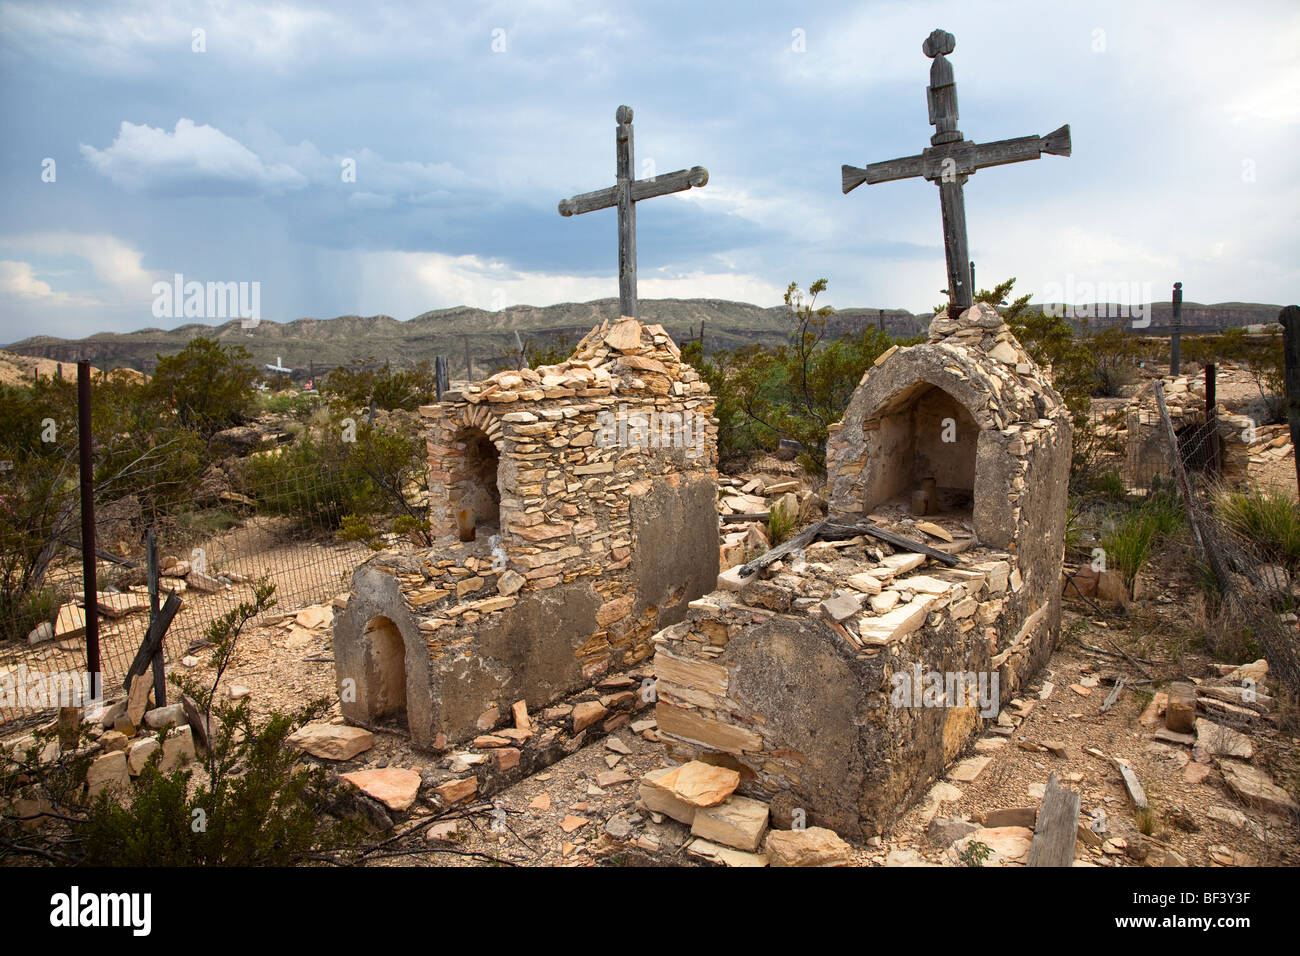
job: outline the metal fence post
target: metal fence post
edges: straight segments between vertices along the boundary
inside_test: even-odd
[[[100,657],[98,617],[94,490],[93,469],[94,463],[91,406],[90,360],[80,360],[78,364],[78,421],[82,540],[83,588],[85,599],[86,647],[87,669],[93,681],[100,672]]]

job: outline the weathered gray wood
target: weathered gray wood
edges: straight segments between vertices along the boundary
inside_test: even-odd
[[[1287,413],[1290,435],[1294,449],[1300,446],[1300,415],[1300,306],[1290,304],[1281,310],[1278,321],[1282,324],[1284,332],[1284,385],[1287,404]],[[1294,454],[1298,486],[1300,488],[1300,454]]]
[[[949,310],[954,316],[973,304],[974,286],[970,271],[962,185],[978,169],[1039,158],[1043,153],[1070,156],[1071,142],[1068,124],[1044,136],[1027,136],[981,144],[965,140],[957,125],[959,114],[953,69],[946,56],[955,49],[955,37],[943,30],[934,30],[923,44],[923,51],[932,61],[927,97],[929,121],[935,129],[930,146],[919,155],[870,164],[864,168],[842,165],[842,192],[846,194],[863,183],[871,184],[919,176],[940,186],[948,283]]]
[[[616,182],[613,187],[577,195],[561,201],[558,205],[559,214],[566,217],[611,207],[618,208],[620,315],[634,318],[638,316],[636,289],[636,202],[705,185],[708,180],[707,170],[698,166],[643,180],[634,180],[634,157],[633,110],[624,104],[616,110]]]
[[[165,634],[181,605],[181,600],[174,592],[170,592],[157,617],[152,620],[140,647],[127,672],[124,682],[124,689],[129,689],[132,678],[143,673],[149,668],[151,660],[161,647]]]
[[[616,190],[618,194],[620,316],[637,317],[636,286],[636,247],[635,204],[631,196],[631,186],[634,176],[634,149],[632,121],[632,109],[621,105],[616,113],[618,124],[616,131]]]
[[[950,567],[958,565],[961,561],[957,556],[936,549],[924,543],[888,531],[869,522],[840,523],[828,520],[824,522],[818,537],[833,539],[855,536],[861,534],[876,538],[904,550],[922,554]]]
[[[788,554],[805,547],[819,539],[840,540],[861,535],[873,537],[886,542],[897,548],[923,554],[950,567],[960,563],[960,558],[935,549],[923,543],[895,534],[868,522],[843,522],[828,519],[815,523],[780,545],[740,567],[738,574],[742,577],[747,577]]]
[[[1124,686],[1127,681],[1126,677],[1121,676],[1117,679],[1113,688],[1106,698],[1101,707],[1101,712],[1104,713],[1108,712],[1117,700]]]
[[[827,522],[823,521],[810,526],[798,534],[742,566],[737,573],[742,577],[748,577],[784,556],[805,547],[816,539]]]
[[[194,700],[189,695],[182,695],[181,701],[187,721],[191,728],[196,745],[204,749],[210,749],[212,736],[210,721]]]
[[[958,177],[955,182],[939,182],[948,284],[947,288],[950,300],[953,304],[953,316],[972,306],[974,290],[969,285],[968,250],[963,191],[964,177]]]
[[[1172,313],[1170,339],[1170,375],[1177,376],[1181,373],[1181,338],[1182,282],[1175,282],[1171,298]]]
[[[1078,836],[1080,807],[1080,794],[1062,786],[1054,770],[1050,776],[1035,823],[1035,830],[1027,861],[1028,867],[1069,867],[1073,863]]]
[[[147,575],[150,603],[150,625],[158,618],[160,604],[158,558],[156,537],[153,525],[146,530]],[[166,706],[166,689],[165,666],[160,642],[152,658],[155,706],[160,707]]]
[[[646,180],[638,180],[632,183],[632,198],[634,202],[682,191],[707,184],[708,174],[705,168],[698,166],[665,174]],[[617,206],[618,200],[618,187],[610,187],[562,200],[558,205],[559,213],[566,217]]]
[[[1115,762],[1135,810],[1143,811],[1149,808],[1148,801],[1141,784],[1133,770],[1128,765],[1115,757]]]

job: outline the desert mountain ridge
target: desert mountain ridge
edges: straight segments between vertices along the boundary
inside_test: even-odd
[[[191,321],[168,330],[154,327],[123,333],[101,332],[76,340],[38,334],[4,346],[11,353],[66,363],[85,358],[104,368],[126,367],[150,372],[158,355],[173,354],[202,334],[246,347],[259,365],[281,362],[297,370],[322,369],[369,358],[401,366],[447,354],[453,373],[464,372],[467,349],[478,372],[488,372],[517,353],[518,344],[576,343],[593,326],[618,317],[618,299],[610,298],[581,303],[564,303],[543,307],[519,305],[492,311],[463,306],[428,311],[405,321],[386,315],[344,315],[327,319],[304,317],[282,323],[265,318],[249,329],[237,318],[216,325]],[[710,352],[756,344],[773,345],[787,341],[789,325],[784,306],[763,307],[748,303],[714,299],[649,299],[640,301],[640,320],[660,324],[681,344],[699,338],[702,324],[706,348]],[[828,334],[835,336],[876,326],[902,338],[921,334],[933,316],[904,309],[838,308],[828,321]],[[1205,305],[1184,301],[1182,319],[1185,326],[1222,328],[1276,322],[1280,306],[1234,302]],[[1128,322],[1114,306],[1094,305],[1090,311],[1093,328]],[[1169,302],[1151,305],[1151,331],[1167,328],[1172,314]]]

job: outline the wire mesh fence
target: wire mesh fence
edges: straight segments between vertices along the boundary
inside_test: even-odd
[[[1206,591],[1211,595],[1206,624],[1212,651],[1223,660],[1240,661],[1263,657],[1268,661],[1270,674],[1293,700],[1300,696],[1300,619],[1291,574],[1300,563],[1300,512],[1296,506],[1296,481],[1292,470],[1290,483],[1280,478],[1264,483],[1248,471],[1232,473],[1220,421],[1215,418],[1188,421],[1176,428],[1158,384],[1156,418],[1164,436],[1170,466],[1166,488],[1175,488],[1184,505],[1196,548],[1197,565]],[[1247,712],[1258,709],[1253,689],[1238,702]],[[1278,448],[1274,438],[1264,438],[1262,445]],[[1242,726],[1249,724],[1249,713],[1238,714]],[[1234,716],[1230,710],[1219,716],[1231,723]],[[1164,475],[1154,474],[1153,484],[1165,479]]]
[[[126,494],[120,482],[96,490],[96,562],[102,692],[109,697],[122,691],[127,673],[145,638],[151,619],[145,532],[152,528],[159,569],[159,603],[174,591],[183,603],[165,634],[161,650],[169,668],[203,646],[210,623],[252,598],[256,584],[264,580],[275,586],[272,615],[330,599],[348,589],[351,571],[372,553],[364,543],[338,540],[337,525],[348,507],[348,476],[337,467],[306,468],[264,463],[259,469],[223,469],[211,465],[185,479],[162,458],[141,465]],[[25,535],[7,534],[5,558],[9,596],[0,623],[0,735],[49,719],[60,702],[59,687],[80,686],[84,692],[101,689],[88,683],[86,616],[92,613],[83,590],[79,503],[74,490]]]

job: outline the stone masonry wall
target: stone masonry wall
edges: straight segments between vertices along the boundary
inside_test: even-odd
[[[808,823],[860,838],[883,832],[962,753],[985,719],[991,720],[1050,655],[1060,621],[1059,577],[1063,552],[1071,437],[1068,415],[1059,397],[990,307],[980,305],[955,320],[936,316],[929,343],[889,352],[866,374],[828,445],[830,514],[846,521],[866,517],[878,526],[959,556],[952,569],[867,537],[813,544],[744,579],[736,568],[720,576],[718,590],[691,603],[687,618],[654,636],[658,729],[671,759],[719,763],[741,772],[740,792],[769,801],[776,819],[802,808]],[[933,389],[963,407],[978,435],[953,435],[952,447],[974,455],[973,501],[918,521],[898,502],[872,501],[879,481],[901,491],[898,470],[914,452],[905,431],[908,420],[930,428],[933,408],[950,408]],[[984,701],[961,693],[923,700],[922,687],[934,676],[961,674],[984,680]],[[880,421],[894,415],[888,456],[880,438]],[[895,696],[910,681],[917,684],[915,697],[902,703]]]
[[[500,373],[421,411],[430,423],[430,514],[436,545],[426,552],[384,552],[356,571],[349,606],[336,622],[336,669],[357,682],[356,702],[343,705],[346,718],[365,725],[387,716],[376,711],[383,653],[365,629],[374,618],[389,618],[402,636],[408,722],[413,739],[425,747],[460,741],[479,733],[478,717],[491,707],[526,699],[529,709],[539,708],[651,655],[650,635],[683,617],[688,602],[713,587],[718,568],[716,493],[716,434],[712,397],[662,329],[625,320],[593,330],[562,365]],[[493,534],[461,542],[455,516],[458,489],[474,469],[463,462],[469,433],[485,435],[497,449],[498,520]]]

